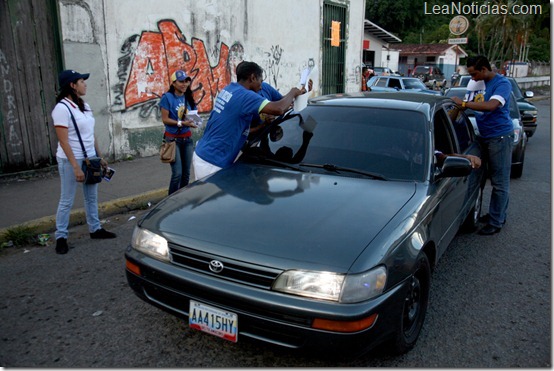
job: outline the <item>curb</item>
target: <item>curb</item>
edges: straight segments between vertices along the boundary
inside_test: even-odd
[[[156,204],[167,196],[167,187],[132,196],[112,200],[101,203],[98,206],[99,214],[104,217],[110,216],[136,210],[148,208],[147,203]],[[21,227],[32,228],[38,234],[52,232],[55,230],[55,215],[48,216],[0,229],[0,235],[2,235],[10,229]],[[86,224],[86,216],[84,208],[80,208],[71,211],[69,227]]]

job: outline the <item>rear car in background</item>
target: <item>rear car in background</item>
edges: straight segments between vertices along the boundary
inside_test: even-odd
[[[523,125],[525,131],[528,137],[532,137],[536,131],[537,125],[537,114],[538,112],[536,107],[525,98],[532,98],[535,94],[531,91],[526,91],[523,93],[516,80],[512,77],[506,77],[512,85],[512,90],[515,96],[518,108],[520,112]]]
[[[448,98],[428,94],[395,92],[341,94],[315,97],[304,110],[280,117],[258,132],[244,145],[242,154],[232,166],[192,183],[161,201],[138,222],[126,253],[126,275],[130,286],[141,299],[186,320],[190,327],[233,342],[250,338],[290,349],[311,349],[319,355],[343,356],[360,353],[384,343],[383,351],[396,354],[405,353],[414,347],[423,326],[432,284],[431,273],[460,228],[475,226],[481,209],[483,168],[473,169],[468,159],[455,156],[437,157],[434,151],[480,155],[472,124],[464,113]]]
[[[524,164],[526,144],[527,144],[527,136],[525,132],[514,94],[512,94],[510,101],[510,116],[512,120],[514,135],[514,140],[512,154],[511,177],[514,178],[521,178]],[[445,96],[450,97],[456,96],[463,99],[467,89],[463,87],[449,88],[445,93]],[[474,128],[475,132],[479,135],[479,130],[476,121],[474,112],[470,109],[465,110]]]
[[[445,76],[440,68],[435,65],[420,65],[416,66],[412,72],[412,76],[417,78],[427,86],[433,88],[433,89],[442,87],[442,88],[446,87],[446,80]]]
[[[392,71],[389,67],[373,67],[373,69],[375,76],[384,76],[397,75],[396,73]]]
[[[391,76],[374,76],[368,81],[367,86],[372,91],[376,92],[381,91],[399,91],[418,92],[436,95],[441,95],[441,92],[429,89],[419,79],[411,77]]]

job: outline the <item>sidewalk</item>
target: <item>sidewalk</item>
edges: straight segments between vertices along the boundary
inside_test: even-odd
[[[60,192],[60,183],[56,166],[47,170],[19,173],[0,177],[0,202],[3,210],[0,214],[0,235],[7,229],[17,226],[26,226],[36,228],[37,233],[53,233],[55,229],[55,218]],[[155,204],[167,195],[171,172],[169,164],[161,163],[160,158],[156,155],[127,161],[121,161],[109,165],[117,171],[111,181],[100,183],[98,192],[100,220],[112,215],[147,207],[148,203]],[[85,217],[82,191],[78,188],[70,219],[70,226],[85,223]]]

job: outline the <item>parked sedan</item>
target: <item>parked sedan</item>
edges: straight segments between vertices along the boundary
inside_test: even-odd
[[[514,94],[512,92],[512,97],[510,101],[510,114],[512,121],[514,132],[514,141],[512,153],[511,178],[519,178],[522,176],[527,140],[527,136],[524,130],[523,124]],[[449,89],[445,94],[446,96],[451,97],[456,96],[462,99],[464,98],[466,92],[466,88],[460,87]],[[474,127],[476,134],[479,135],[479,130],[475,119],[475,115],[473,111],[469,109],[465,109],[468,116]]]
[[[368,88],[372,91],[391,91],[408,90],[411,92],[419,92],[436,95],[441,95],[441,92],[429,89],[417,78],[393,76],[374,76],[369,80],[367,84]]]
[[[277,119],[248,142],[234,165],[193,183],[163,200],[138,222],[126,253],[126,275],[130,286],[140,298],[187,321],[190,327],[233,342],[250,338],[292,349],[304,348],[341,355],[363,352],[385,342],[387,351],[398,354],[409,351],[416,342],[423,325],[428,305],[432,271],[461,226],[471,227],[479,219],[483,169],[473,169],[467,159],[453,155],[439,161],[434,152],[480,154],[471,123],[448,97],[398,92],[393,93],[358,93],[324,96],[313,99],[304,110]]]
[[[528,137],[532,137],[536,131],[537,125],[537,108],[533,104],[529,102],[526,98],[532,98],[535,94],[531,91],[525,91],[525,94],[523,94],[520,88],[515,79],[511,77],[507,77],[512,85],[512,90],[516,98],[517,106],[520,112],[523,125],[525,131]]]
[[[398,75],[388,67],[373,67],[374,74],[377,76],[381,76]]]

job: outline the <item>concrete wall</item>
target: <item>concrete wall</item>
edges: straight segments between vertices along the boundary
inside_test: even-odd
[[[207,116],[218,92],[229,83],[236,80],[233,69],[242,60],[254,61],[264,68],[266,80],[284,94],[297,85],[302,70],[308,66],[316,66],[322,71],[322,45],[324,37],[322,27],[322,12],[323,0],[298,1],[294,0],[206,0],[202,1],[176,0],[60,0],[59,4],[65,63],[66,67],[82,72],[91,72],[86,99],[94,109],[97,125],[97,136],[103,152],[111,154],[116,160],[132,156],[148,156],[157,153],[163,129],[157,106],[160,96],[169,88],[169,76],[175,69],[182,69],[194,78],[192,86],[199,104],[199,111]],[[359,91],[358,72],[361,60],[365,0],[336,0],[337,4],[348,5],[346,45],[346,92]]]

